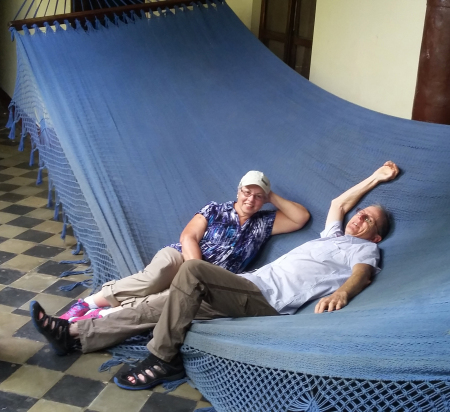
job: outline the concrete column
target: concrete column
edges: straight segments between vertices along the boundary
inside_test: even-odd
[[[412,119],[422,121],[444,124],[450,124],[450,0],[427,0],[427,7],[420,55],[418,72],[415,95],[412,114]]]

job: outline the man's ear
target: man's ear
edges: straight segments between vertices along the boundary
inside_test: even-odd
[[[382,239],[382,237],[378,234],[377,234],[373,237],[372,242],[376,243],[379,243]]]

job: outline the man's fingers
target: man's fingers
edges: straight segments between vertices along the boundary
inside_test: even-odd
[[[315,309],[315,313],[321,313],[324,311],[322,310],[321,312],[322,299],[316,304]]]
[[[329,313],[335,310],[339,310],[344,307],[347,303],[346,300],[341,297],[329,297],[327,298],[323,298],[316,304],[314,312],[317,313],[323,313],[326,309]]]
[[[315,313],[323,313],[325,309],[327,304],[325,299],[323,297],[317,304],[315,308]]]

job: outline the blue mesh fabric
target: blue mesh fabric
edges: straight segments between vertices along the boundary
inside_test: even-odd
[[[312,303],[293,316],[214,321],[194,323],[182,348],[190,377],[218,411],[248,411],[449,410],[450,388],[449,275],[450,131],[449,127],[403,120],[371,112],[330,95],[294,73],[254,38],[224,3],[166,11],[159,16],[129,16],[92,25],[40,30],[35,34],[16,35],[18,54],[18,80],[13,100],[14,120],[22,119],[49,172],[66,215],[93,263],[95,286],[109,279],[131,274],[146,265],[157,249],[178,239],[179,234],[194,212],[210,201],[224,202],[235,197],[238,179],[249,169],[263,170],[271,179],[274,191],[307,206],[313,217],[304,230],[270,239],[255,265],[270,261],[298,245],[319,235],[331,200],[391,158],[402,168],[402,175],[393,182],[379,186],[363,199],[362,206],[379,201],[393,213],[396,222],[390,236],[382,242],[383,269],[370,287],[339,312],[314,315]]]

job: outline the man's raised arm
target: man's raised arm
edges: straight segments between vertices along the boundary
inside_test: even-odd
[[[346,213],[348,213],[356,204],[361,198],[364,195],[375,187],[380,183],[389,181],[395,178],[399,172],[397,165],[391,161],[387,161],[383,166],[378,169],[370,176],[358,184],[348,190],[338,197],[334,199],[331,203],[326,222],[326,227],[330,223],[343,220]]]

